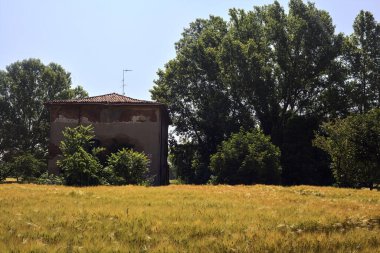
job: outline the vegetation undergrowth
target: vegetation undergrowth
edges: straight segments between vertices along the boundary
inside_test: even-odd
[[[175,185],[164,187],[122,186],[75,187],[19,184],[2,184],[0,188],[0,252],[174,252],[380,252],[380,193],[376,191],[304,186],[286,187],[257,185],[253,186],[205,186]]]

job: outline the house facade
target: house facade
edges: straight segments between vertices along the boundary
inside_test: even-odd
[[[110,152],[115,152],[122,147],[132,148],[136,151],[143,152],[150,158],[150,176],[154,177],[154,185],[165,185],[169,183],[169,177],[167,160],[168,150],[168,127],[170,122],[167,109],[165,105],[160,103],[136,99],[114,93],[104,95],[78,99],[64,100],[55,100],[47,102],[46,105],[50,114],[50,128],[49,155],[48,167],[49,171],[56,174],[60,172],[57,162],[61,154],[59,145],[63,138],[62,131],[67,127],[75,127],[79,125],[93,125],[95,133],[95,141],[98,146],[104,147]]]

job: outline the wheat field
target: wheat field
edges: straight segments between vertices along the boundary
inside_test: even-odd
[[[200,186],[176,185],[161,187],[128,186],[118,187],[109,187],[105,186],[82,188],[25,184],[1,184],[0,189],[0,252],[372,252],[380,252],[380,192],[376,191],[304,186],[286,187],[257,185],[253,186]]]

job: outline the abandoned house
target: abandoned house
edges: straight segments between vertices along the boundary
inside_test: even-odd
[[[135,99],[114,93],[104,95],[78,99],[64,100],[53,100],[45,103],[50,113],[50,126],[49,159],[48,163],[49,171],[53,173],[59,173],[59,169],[56,163],[61,153],[59,147],[59,145],[63,137],[62,131],[67,127],[72,127],[91,124],[94,126],[96,144],[105,148],[110,152],[115,152],[122,147],[132,148],[137,151],[145,153],[150,159],[150,173],[154,178],[154,185],[163,185],[168,184],[168,167],[167,163],[168,143],[168,132],[169,118],[167,109],[165,105],[160,103]]]

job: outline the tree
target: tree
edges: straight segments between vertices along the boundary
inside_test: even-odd
[[[176,133],[194,145],[198,154],[192,168],[198,172],[193,179],[192,183],[205,183],[210,175],[208,168],[210,154],[215,152],[219,143],[231,133],[239,130],[240,126],[250,126],[254,123],[251,108],[244,106],[244,101],[232,90],[226,87],[220,75],[221,71],[219,58],[219,52],[222,41],[228,31],[226,22],[220,18],[211,16],[209,20],[198,19],[185,30],[182,38],[176,45],[177,57],[166,65],[166,69],[158,72],[159,78],[152,90],[152,98],[169,105],[169,109]]]
[[[9,178],[10,172],[10,170],[8,164],[5,163],[0,161],[0,182],[4,181],[8,176]]]
[[[103,149],[99,147],[94,147],[93,139],[95,137],[92,125],[85,126],[81,125],[74,128],[66,128],[63,132],[64,139],[61,142],[60,147],[62,154],[62,158],[57,163],[61,170],[67,185],[76,185],[80,186],[104,184],[107,183],[103,176],[108,172],[104,171],[103,173],[103,166],[100,162],[97,156]]]
[[[170,147],[170,152],[169,159],[170,167],[173,173],[181,182],[189,184],[198,184],[207,183],[204,181],[210,177],[203,176],[206,174],[204,170],[208,164],[204,162],[205,155],[201,155],[197,144],[193,142],[178,142],[172,139],[169,143]],[[207,167],[207,176],[211,173]]]
[[[332,185],[334,182],[334,178],[330,166],[330,160],[328,154],[316,147],[312,146],[312,140],[314,139],[315,133],[319,128],[320,124],[320,118],[310,115],[306,115],[304,116],[294,116],[289,119],[284,129],[284,136],[281,154],[282,178],[282,184],[287,185],[299,184],[316,185]]]
[[[118,185],[133,184],[146,184],[150,182],[148,182],[149,164],[150,162],[148,157],[144,153],[140,153],[135,151],[131,149],[127,149],[123,148],[117,152],[113,153],[109,156],[107,161],[108,167],[114,175],[114,180],[109,183]]]
[[[216,183],[231,184],[252,184],[256,183],[273,184],[280,182],[280,152],[279,148],[273,145],[270,140],[270,137],[264,135],[262,131],[258,129],[253,129],[252,131],[246,132],[242,130],[238,133],[232,134],[228,140],[222,142],[217,152],[211,156],[210,166]]]
[[[198,174],[197,168],[195,168],[196,163],[192,162],[196,159],[197,146],[192,143],[180,143],[172,141],[171,140],[170,147],[169,163],[173,173],[181,182],[189,184],[197,182]]]
[[[353,27],[355,32],[346,40],[344,58],[347,64],[349,75],[347,80],[347,84],[351,89],[352,111],[362,113],[366,112],[373,108],[380,106],[380,24],[376,22],[373,16],[370,12],[361,11],[355,19]]]
[[[79,97],[88,96],[81,86],[71,89],[71,82],[70,73],[66,72],[60,65],[53,63],[45,65],[38,59],[28,59],[13,63],[6,67],[6,71],[0,71],[0,160],[8,161],[14,156],[18,154],[27,152],[34,155],[39,159],[43,158],[47,152],[47,144],[49,124],[48,116],[48,112],[44,105],[48,100],[57,99],[68,99],[74,97]]]
[[[325,123],[322,125],[320,133],[317,134],[314,141],[314,145],[324,150],[330,155],[332,163],[331,164],[337,184],[344,187],[368,187],[372,189],[375,185],[380,183],[380,109],[374,109],[367,113],[363,114],[355,115]]]
[[[277,1],[270,5],[255,8],[251,11],[238,10],[234,9],[230,10],[230,22],[226,22],[221,18],[212,16],[208,19],[198,19],[185,30],[176,46],[176,57],[165,65],[165,69],[157,71],[159,77],[151,91],[153,99],[167,104],[175,127],[174,133],[186,142],[196,146],[199,168],[192,168],[202,171],[199,182],[204,182],[210,174],[208,170],[210,154],[215,153],[218,145],[241,127],[247,130],[254,126],[257,120],[265,133],[270,136],[274,144],[284,151],[284,138],[287,142],[296,141],[285,137],[285,130],[293,118],[311,115],[320,123],[326,116],[345,114],[347,100],[341,97],[347,93],[342,83],[345,77],[340,59],[343,40],[343,34],[335,35],[331,18],[326,11],[319,10],[311,3],[306,4],[299,0],[291,0],[287,14]],[[311,147],[311,138],[304,143],[318,162],[320,153]],[[316,164],[307,171],[318,173],[323,166]],[[288,177],[288,183],[296,183],[296,179]],[[287,162],[285,171],[295,164]]]
[[[82,86],[77,86],[73,88],[65,91],[62,95],[62,97],[73,99],[83,98],[88,97],[88,95],[87,91],[84,90]]]
[[[9,172],[8,176],[10,176],[15,177],[17,181],[29,181],[38,178],[46,169],[46,163],[40,159],[38,159],[32,154],[28,153],[24,153],[16,156],[12,158],[10,163],[8,163]]]

